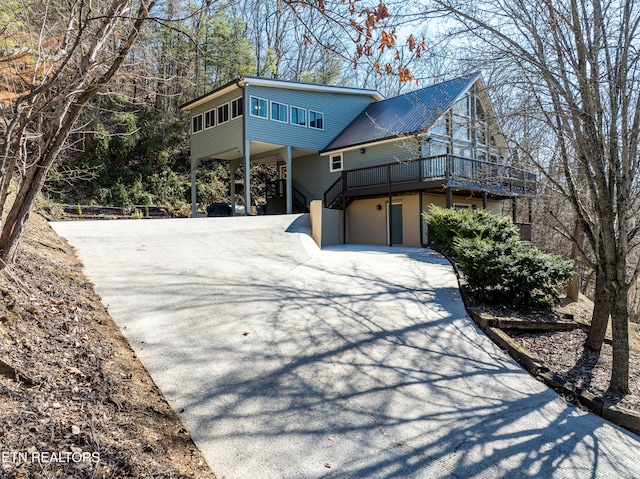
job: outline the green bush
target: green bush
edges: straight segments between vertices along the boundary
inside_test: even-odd
[[[496,242],[507,242],[519,240],[519,231],[509,218],[493,214],[486,210],[456,209],[446,209],[432,205],[428,211],[422,214],[428,226],[429,237],[441,253],[448,256],[454,256],[454,238],[479,238]]]
[[[111,187],[111,194],[112,202],[114,206],[123,207],[128,206],[132,204],[127,187],[119,180]]]
[[[464,271],[466,279],[474,297],[485,302],[502,304],[521,308],[548,307],[558,303],[560,287],[572,277],[574,265],[571,260],[563,260],[560,256],[544,253],[536,248],[527,247],[516,241],[498,242],[477,237],[475,238],[455,238],[454,243],[454,253]]]

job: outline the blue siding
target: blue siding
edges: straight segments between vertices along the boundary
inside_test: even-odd
[[[294,183],[298,184],[311,196],[307,198],[308,200],[317,199],[323,199],[324,193],[335,180],[341,176],[339,172],[329,173],[329,159],[315,154],[293,160],[292,164],[293,176],[292,176]]]
[[[366,145],[365,153],[361,153],[359,148],[343,152],[343,169],[347,170],[401,161],[418,157],[417,141],[412,138],[405,138],[392,142],[375,145]],[[295,159],[292,164],[294,182],[299,184],[313,195],[311,199],[322,199],[325,191],[340,177],[341,172],[330,172],[330,161],[328,156],[312,155]]]
[[[343,153],[343,169],[348,170],[377,165],[391,163],[395,161],[403,161],[418,157],[418,143],[413,137],[403,138],[387,143],[364,145],[365,153],[361,153],[359,148],[349,150]]]
[[[216,155],[238,148],[242,153],[243,147],[242,142],[243,120],[243,116],[231,120],[231,110],[229,110],[229,115],[230,121],[191,135],[191,157],[195,159],[210,157],[215,158]],[[191,112],[191,118],[197,115],[202,114],[223,104],[242,96],[242,90],[238,89],[221,97],[194,108]]]
[[[247,112],[246,117],[248,139],[309,149],[321,150],[328,144],[368,105],[372,102],[373,98],[369,96],[338,93],[303,91],[250,85],[246,88],[247,100]],[[272,101],[287,105],[288,119],[290,123],[290,106],[306,109],[307,125],[303,127],[297,125],[275,121],[270,119]],[[268,119],[248,115],[248,110],[251,95],[268,101]],[[310,109],[324,114],[324,130],[310,128],[308,117]]]

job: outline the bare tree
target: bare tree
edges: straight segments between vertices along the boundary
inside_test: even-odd
[[[624,393],[629,392],[628,377],[629,372],[628,303],[629,290],[640,272],[640,262],[629,262],[629,253],[640,228],[634,217],[640,196],[638,190],[640,123],[639,27],[640,11],[633,1],[607,2],[599,0],[571,0],[567,2],[553,2],[549,0],[501,0],[488,2],[465,0],[433,0],[434,9],[424,15],[441,15],[457,23],[448,34],[481,48],[475,55],[497,64],[511,77],[512,87],[528,93],[533,100],[530,111],[526,112],[531,121],[537,121],[554,134],[555,148],[552,153],[561,165],[562,177],[549,178],[556,189],[568,200],[594,254],[600,279],[597,294],[606,294],[612,317],[614,358],[610,389]]]
[[[64,147],[74,124],[87,102],[99,92],[114,76],[125,60],[157,0],[124,0],[63,2],[52,0],[46,2],[23,0],[15,3],[15,8],[4,11],[7,22],[2,29],[5,43],[26,43],[23,61],[18,62],[6,57],[0,59],[14,73],[10,78],[12,95],[2,106],[3,122],[1,126],[0,151],[2,182],[0,193],[0,211],[4,210],[12,176],[17,167],[21,173],[14,203],[8,213],[0,234],[0,268],[4,268],[13,258],[28,215],[52,165]]]

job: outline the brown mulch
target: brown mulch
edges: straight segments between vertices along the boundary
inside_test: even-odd
[[[0,477],[10,479],[41,478],[181,478],[216,479],[201,453],[195,446],[187,430],[170,407],[100,302],[71,247],[57,236],[42,217],[32,214],[15,263],[0,273],[0,452]]]
[[[608,391],[611,373],[612,351],[610,343],[605,343],[599,354],[584,347],[588,326],[580,327],[570,331],[528,332],[506,331],[518,343],[547,365],[550,371],[566,382],[583,389],[611,404],[638,412],[640,412],[640,324],[631,323],[629,328],[631,349],[630,358],[630,394],[623,396]],[[533,311],[525,312],[512,310],[504,307],[473,305],[483,311],[501,319],[515,319],[544,322],[566,321],[568,316],[585,326],[590,323],[593,303],[581,295],[579,302],[569,302],[565,298],[559,307],[548,311]],[[606,336],[610,340],[611,334],[609,329]]]

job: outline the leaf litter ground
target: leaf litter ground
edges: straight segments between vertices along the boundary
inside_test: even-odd
[[[0,477],[10,479],[43,478],[174,478],[215,479],[213,473],[176,414],[172,410],[106,311],[83,272],[81,264],[66,241],[58,237],[42,216],[32,213],[14,265],[5,269],[0,276],[0,452]]]

